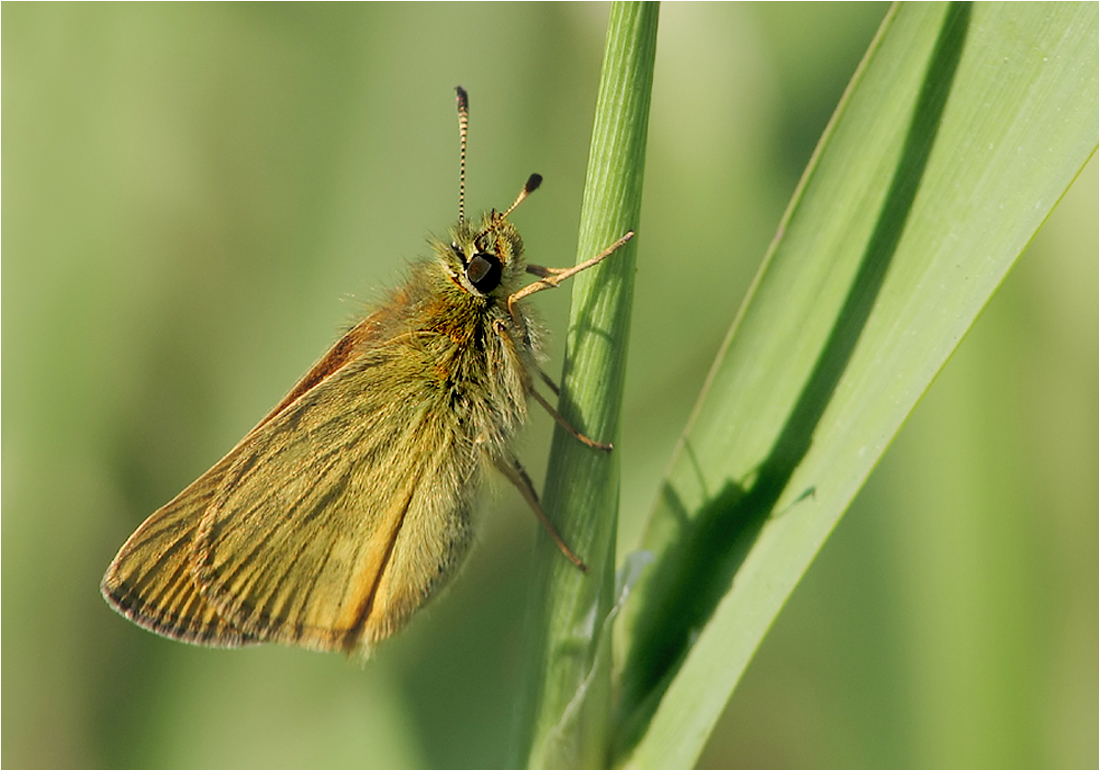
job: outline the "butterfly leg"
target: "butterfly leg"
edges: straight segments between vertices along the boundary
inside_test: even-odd
[[[562,282],[580,272],[596,265],[621,247],[634,236],[633,230],[628,232],[598,255],[571,268],[550,268],[530,264],[526,266],[526,271],[541,278],[508,297],[507,302],[509,313],[517,327],[523,328],[523,323],[514,305],[520,300],[543,289],[555,288]],[[528,389],[531,394],[563,428],[583,443],[595,449],[611,451],[612,445],[594,441],[577,430],[540,395],[530,385]],[[540,376],[556,394],[560,393],[559,388],[547,374],[539,369]]]
[[[532,264],[525,265],[526,272],[544,278],[559,275],[569,269],[566,268],[550,268]]]
[[[586,574],[588,569],[584,562],[575,554],[571,550],[552,524],[540,503],[531,480],[515,456],[510,456],[506,458],[497,460],[496,464],[501,471],[519,490],[555,543],[565,556]]]
[[[572,435],[586,445],[592,448],[606,452],[610,452],[613,448],[612,444],[598,442],[590,438],[583,434],[574,427],[543,398],[534,388],[530,388],[530,393],[541,406],[548,412],[550,416]]]
[[[525,378],[525,390],[533,396],[538,403],[546,409],[550,416],[571,434],[583,443],[592,448],[607,452],[612,451],[612,445],[601,443],[591,439],[583,434],[574,427],[536,391],[529,378]],[[492,328],[501,339],[505,345],[515,352],[514,342],[507,332],[503,320],[497,319],[493,324]],[[540,376],[557,395],[559,393],[559,389],[552,379],[540,368],[536,367]]]
[[[507,305],[510,314],[518,326],[519,320],[514,308],[516,302],[532,294],[546,289],[555,288],[562,282],[582,271],[594,266],[614,252],[634,236],[633,230],[628,232],[602,252],[594,257],[570,268],[550,268],[534,265],[526,265],[527,272],[540,276],[541,278],[509,296],[507,300]]]
[[[556,395],[560,395],[560,388],[552,378],[544,371],[539,366],[538,373],[541,378],[553,392]]]

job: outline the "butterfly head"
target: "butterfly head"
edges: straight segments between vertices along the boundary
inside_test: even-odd
[[[542,177],[533,173],[529,178],[520,194],[508,209],[501,213],[493,210],[485,214],[479,223],[462,219],[451,230],[451,244],[443,255],[451,274],[456,277],[464,288],[479,296],[513,292],[524,272],[522,239],[514,226],[507,218],[524,199],[540,185]]]

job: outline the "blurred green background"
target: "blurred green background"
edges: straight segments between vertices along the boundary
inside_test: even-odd
[[[601,4],[326,5],[2,5],[3,115],[3,517],[2,588],[3,766],[497,766],[508,763],[528,569],[537,523],[515,492],[499,482],[482,507],[480,544],[452,589],[363,668],[338,657],[270,646],[228,653],[185,646],[146,634],[109,610],[97,593],[102,570],[136,524],[214,462],[270,408],[359,312],[455,219],[458,161],[452,86],[460,82],[472,93],[468,204],[473,210],[506,205],[532,170],[546,175],[544,186],[515,216],[533,261],[556,266],[572,262],[607,8]],[[704,766],[1096,766],[1098,762],[1098,174],[1094,159],[1006,281],[891,448],[767,637],[700,761]],[[634,543],[679,431],[811,151],[884,13],[882,4],[679,5],[662,8],[623,433],[622,552]],[[552,423],[536,412],[520,451],[534,477],[542,479]],[[569,293],[557,291],[536,299],[553,331],[551,372],[558,371]]]

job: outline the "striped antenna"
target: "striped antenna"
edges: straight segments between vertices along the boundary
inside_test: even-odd
[[[468,108],[469,104],[467,92],[460,86],[456,86],[456,95],[458,110],[460,137],[460,177],[459,200],[459,223],[465,223],[464,204],[465,192],[467,139],[469,116]]]

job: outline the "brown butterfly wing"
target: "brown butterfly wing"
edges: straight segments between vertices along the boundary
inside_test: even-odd
[[[308,372],[282,401],[225,457],[167,504],[152,514],[125,543],[107,570],[101,585],[102,594],[115,609],[141,626],[158,634],[190,643],[224,647],[236,647],[261,641],[226,621],[205,598],[194,578],[194,538],[203,514],[214,498],[226,472],[233,464],[248,439],[292,403],[343,366],[357,349],[379,339],[386,316],[376,313],[359,324],[347,334]]]
[[[202,476],[170,502],[149,517],[125,543],[108,569],[101,586],[102,594],[114,608],[141,626],[161,635],[191,643],[233,648],[257,642],[256,638],[231,625],[204,600],[193,577],[193,540],[202,512],[209,503],[228,464],[226,459]]]
[[[450,337],[418,332],[378,343],[356,356],[245,439],[220,478],[218,488],[204,514],[195,543],[196,574],[206,598],[233,627],[254,638],[323,650],[365,648],[399,629],[422,603],[446,581],[470,543],[469,509],[478,482],[482,458],[460,405],[453,404],[452,391],[444,386],[450,362],[463,352]]]

